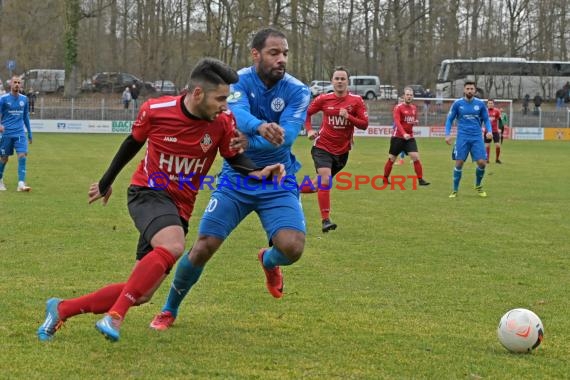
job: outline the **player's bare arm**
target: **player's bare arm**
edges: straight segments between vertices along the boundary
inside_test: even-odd
[[[280,146],[284,142],[285,134],[284,129],[276,123],[264,123],[259,126],[258,129],[259,134],[272,144],[276,146]]]
[[[446,136],[445,139],[445,143],[446,141],[447,145],[451,145],[452,141],[453,138],[450,136]]]
[[[2,125],[0,125],[0,132],[3,132],[4,130],[4,126]]]

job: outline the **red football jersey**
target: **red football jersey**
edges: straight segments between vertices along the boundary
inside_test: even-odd
[[[499,128],[498,126],[499,120],[501,117],[501,113],[499,109],[495,108],[489,108],[488,110],[489,118],[491,125],[493,134],[494,133],[499,132]]]
[[[180,216],[186,220],[190,218],[197,193],[200,188],[201,180],[208,172],[219,150],[221,155],[229,158],[236,155],[237,151],[230,149],[230,140],[236,135],[236,126],[233,114],[229,111],[221,114],[212,122],[193,118],[183,107],[183,96],[169,96],[149,100],[142,105],[137,118],[132,127],[132,135],[139,142],[147,141],[146,153],[132,176],[131,184],[141,186],[158,188],[168,192],[178,209]]]
[[[417,116],[417,110],[415,105],[413,104],[400,103],[394,107],[393,112],[393,117],[395,126],[393,136],[394,137],[404,138],[404,134],[409,134],[413,138],[413,126],[418,123]]]
[[[311,116],[317,112],[322,111],[323,117],[320,130],[318,135],[314,142],[315,146],[335,155],[340,155],[350,151],[352,144],[354,131],[354,127],[365,130],[368,126],[368,116],[366,106],[361,97],[350,93],[343,97],[339,97],[332,93],[319,95],[309,106],[305,126],[307,130],[311,130]],[[339,110],[344,107],[348,113],[348,118],[339,116]]]

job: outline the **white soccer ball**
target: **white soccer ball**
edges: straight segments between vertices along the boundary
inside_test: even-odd
[[[542,343],[544,332],[544,328],[540,319],[536,314],[529,310],[521,308],[511,310],[504,314],[499,323],[497,330],[498,338],[502,345],[510,351],[518,353],[525,352],[530,352]]]

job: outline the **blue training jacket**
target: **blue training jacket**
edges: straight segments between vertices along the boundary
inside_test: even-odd
[[[287,175],[293,175],[302,167],[290,150],[304,124],[310,99],[310,91],[306,85],[288,73],[269,90],[256,73],[255,65],[239,70],[239,82],[231,86],[228,104],[236,119],[238,129],[248,137],[249,146],[245,153],[260,168],[271,164],[280,163],[284,164]],[[277,148],[257,133],[257,127],[266,122],[274,122],[280,125],[285,131],[285,142]],[[222,175],[230,177],[241,176],[224,160]]]
[[[464,98],[457,99],[452,105],[448,114],[445,126],[445,135],[449,137],[453,121],[457,118],[457,138],[470,138],[475,137],[482,138],[482,132],[481,127],[482,123],[485,123],[486,131],[491,132],[492,131],[487,108],[484,102],[478,98],[473,97],[470,102]]]
[[[26,135],[26,129],[29,140],[32,138],[32,134],[30,126],[29,112],[28,99],[25,95],[19,94],[15,96],[10,92],[0,96],[0,107],[1,119],[0,123],[4,126],[5,130],[2,134],[7,137],[12,137]]]

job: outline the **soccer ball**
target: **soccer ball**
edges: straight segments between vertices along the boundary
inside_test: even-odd
[[[529,310],[521,308],[511,310],[504,314],[499,323],[497,330],[498,339],[505,348],[512,352],[520,353],[523,352],[530,352],[541,344],[544,333],[544,328],[540,319],[536,314]]]

